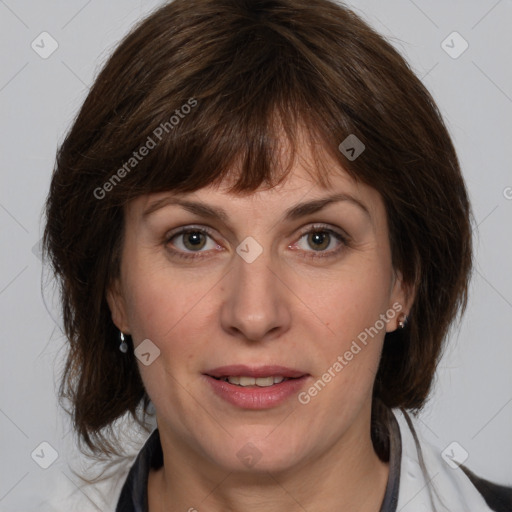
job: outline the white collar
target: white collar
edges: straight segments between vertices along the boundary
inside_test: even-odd
[[[400,409],[394,407],[392,411],[399,425],[401,438],[402,450],[400,469],[400,481],[397,512],[492,512],[482,496],[459,466],[453,469],[442,457],[441,450],[422,438],[417,425],[418,420],[414,416],[408,415],[412,423],[421,448],[419,450],[406,417]],[[420,465],[421,455],[428,473],[423,471]]]

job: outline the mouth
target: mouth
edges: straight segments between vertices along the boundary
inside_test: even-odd
[[[225,376],[218,378],[211,376],[214,378],[235,385],[243,387],[269,387],[291,379],[291,378],[278,375],[280,376],[275,376],[259,377],[257,378],[249,376]]]
[[[281,366],[270,366],[250,367],[243,365],[231,365],[208,370],[204,375],[215,394],[231,404],[244,409],[266,409],[279,405],[300,391],[310,374],[302,371]]]
[[[244,365],[230,365],[208,370],[205,374],[218,380],[222,380],[232,384],[245,387],[250,386],[268,387],[280,383],[284,381],[304,377],[307,373],[299,370],[276,365],[268,365],[255,367],[251,367]]]

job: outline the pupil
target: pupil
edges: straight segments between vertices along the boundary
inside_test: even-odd
[[[190,235],[192,242],[192,244],[195,244],[200,243],[199,237],[201,236],[196,233]]]

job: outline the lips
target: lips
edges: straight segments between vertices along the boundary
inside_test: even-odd
[[[305,385],[310,375],[302,371],[281,366],[267,366],[251,367],[244,365],[232,365],[211,369],[204,373],[205,381],[218,397],[236,407],[243,409],[268,409],[279,405],[295,396]]]

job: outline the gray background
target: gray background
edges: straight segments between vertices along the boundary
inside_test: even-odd
[[[162,2],[154,1],[70,1],[0,0],[1,65],[0,70],[1,147],[0,194],[0,309],[1,313],[0,402],[0,511],[38,511],[74,510],[64,497],[74,489],[85,501],[80,510],[110,510],[113,502],[103,498],[97,489],[83,485],[70,469],[84,463],[75,449],[67,420],[57,406],[55,394],[63,353],[63,337],[59,328],[58,311],[51,299],[51,290],[47,290],[48,312],[41,294],[41,279],[44,274],[37,247],[42,233],[41,213],[57,148],[95,76],[110,51],[136,20]],[[383,35],[387,35],[431,91],[444,116],[455,143],[471,195],[476,221],[476,265],[469,308],[460,327],[452,333],[447,351],[438,370],[435,389],[421,419],[423,434],[441,450],[456,440],[469,454],[466,464],[479,475],[512,486],[510,463],[512,456],[512,373],[510,369],[512,350],[510,331],[512,314],[511,231],[512,207],[511,138],[512,95],[511,40],[512,0],[450,1],[395,0],[391,1],[359,0],[348,3]],[[30,456],[43,440],[49,443],[59,454],[55,463],[43,470]],[[45,30],[58,42],[58,49],[44,60],[30,45]],[[467,50],[455,59],[440,44],[455,30],[470,44]],[[461,39],[448,38],[452,54],[463,48]],[[51,456],[47,449],[40,461]],[[47,38],[44,49],[51,48]]]

